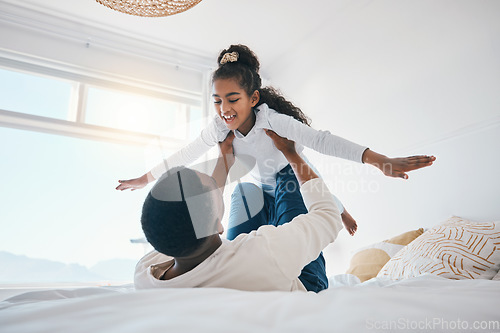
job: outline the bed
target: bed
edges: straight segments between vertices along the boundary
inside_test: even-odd
[[[389,253],[387,262],[377,269],[377,276],[369,277],[351,264],[351,273],[331,276],[330,288],[317,294],[301,292],[248,292],[226,289],[169,289],[135,290],[132,285],[104,287],[51,289],[23,292],[13,296],[11,291],[0,291],[0,332],[247,332],[362,332],[385,331],[423,331],[500,332],[500,278],[499,274],[500,232],[498,223],[476,224],[455,217],[445,223],[425,231],[421,230],[385,241],[410,242],[395,253]],[[441,257],[430,266],[425,253],[416,253],[430,244],[427,255],[436,252],[436,242]],[[377,243],[359,252],[392,248]],[[457,239],[469,248],[468,253],[457,251]],[[477,257],[483,257],[492,265],[487,269]],[[451,258],[450,253],[459,253],[462,257]],[[469,237],[471,232],[483,237]],[[433,270],[426,272],[422,267]]]

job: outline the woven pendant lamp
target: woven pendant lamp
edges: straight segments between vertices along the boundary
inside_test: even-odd
[[[95,0],[99,3],[114,10],[128,14],[133,15],[147,17],[160,17],[174,15],[185,11],[193,7],[203,0]]]

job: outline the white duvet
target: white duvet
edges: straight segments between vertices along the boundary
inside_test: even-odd
[[[160,289],[136,291],[131,287],[102,287],[71,289],[56,289],[23,293],[0,302],[0,332],[169,332],[352,332],[415,331],[500,332],[500,282],[488,280],[468,280],[454,281],[428,275],[396,282],[374,279],[361,283],[347,274],[331,279],[331,288],[318,294],[301,292],[247,292],[225,289]]]

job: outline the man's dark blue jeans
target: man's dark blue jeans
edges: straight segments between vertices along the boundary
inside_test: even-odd
[[[227,239],[232,240],[242,233],[248,233],[259,228],[261,225],[273,225],[278,226],[290,222],[294,217],[308,212],[300,192],[300,186],[291,166],[289,165],[276,174],[276,180],[275,197],[273,197],[254,184],[250,183],[242,183],[237,185],[231,197],[231,203],[229,220],[227,234]],[[308,291],[318,292],[328,288],[328,280],[326,276],[325,261],[321,252],[319,257],[304,267],[299,278],[302,283]],[[292,238],[289,242],[293,242]]]

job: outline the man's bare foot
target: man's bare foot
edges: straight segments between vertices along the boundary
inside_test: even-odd
[[[344,208],[344,212],[341,215],[342,221],[344,226],[350,235],[353,236],[357,230],[357,224],[356,222],[350,214]]]

